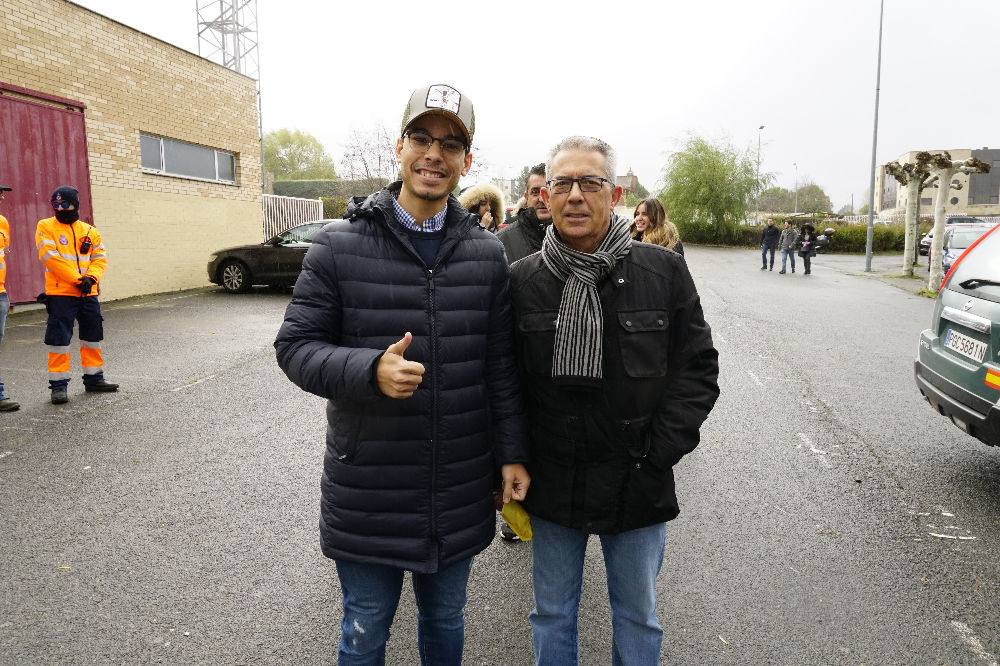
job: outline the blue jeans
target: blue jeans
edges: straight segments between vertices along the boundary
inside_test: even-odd
[[[776,246],[761,245],[762,268],[768,268],[768,255],[770,260],[770,268],[773,269],[774,262],[775,258]]]
[[[385,664],[385,648],[401,593],[404,570],[382,565],[356,563],[338,560],[336,565],[343,595],[344,612],[338,662],[342,666]],[[417,607],[418,645],[422,665],[461,665],[464,642],[464,613],[467,585],[473,559],[469,558],[433,574],[412,574]]]
[[[795,268],[795,249],[781,249],[781,271],[784,272],[786,271],[786,260],[790,259],[792,272],[794,272]]]
[[[4,337],[5,326],[9,308],[9,297],[8,293],[4,292],[0,294],[0,342],[1,344]],[[4,390],[4,385],[2,381],[2,377],[0,377],[0,399],[4,399],[5,395]],[[2,255],[0,255],[0,259],[2,259]]]
[[[610,601],[612,626],[612,648],[611,663],[616,666],[658,664],[663,633],[656,614],[656,578],[661,568],[665,549],[666,523],[654,525],[613,535],[600,535],[605,564]],[[530,616],[536,663],[541,666],[574,665],[578,663],[578,610],[581,596],[583,567],[588,534],[532,516],[533,579],[535,607]]]

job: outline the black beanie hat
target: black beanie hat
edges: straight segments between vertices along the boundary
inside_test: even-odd
[[[51,205],[54,210],[59,210],[68,209],[71,205],[74,209],[79,210],[79,193],[76,188],[69,186],[61,186],[52,193],[51,200]]]

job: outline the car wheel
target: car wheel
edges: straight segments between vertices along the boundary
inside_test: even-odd
[[[250,273],[246,266],[241,262],[233,260],[224,263],[220,269],[220,283],[225,290],[230,293],[243,293],[248,292],[252,285]]]

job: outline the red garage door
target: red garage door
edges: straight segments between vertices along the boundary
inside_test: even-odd
[[[0,181],[14,188],[0,205],[0,211],[11,223],[12,245],[6,257],[8,268],[6,286],[12,303],[32,302],[44,288],[44,274],[34,246],[34,233],[37,220],[52,216],[49,200],[52,191],[61,185],[72,185],[80,190],[80,217],[89,222],[93,221],[83,104],[0,82]]]

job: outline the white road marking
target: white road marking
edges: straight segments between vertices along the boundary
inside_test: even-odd
[[[949,623],[959,636],[962,641],[978,658],[992,666],[998,666],[997,658],[986,650],[980,640],[971,629],[964,623],[954,620]]]
[[[170,389],[171,392],[176,392],[184,389],[189,388],[204,382],[215,378],[217,374],[212,374],[194,381],[187,384]]]
[[[957,540],[975,540],[979,537],[973,536],[967,536],[947,535],[930,532],[929,535],[939,538]]]
[[[746,370],[747,373],[753,380],[758,386],[764,388],[765,386],[760,380],[752,371],[748,370]]]
[[[0,459],[6,458],[7,457],[13,454],[13,452],[11,451],[2,451],[4,452],[0,452]]]
[[[817,449],[812,442],[808,436],[803,433],[798,433],[799,439],[805,444],[809,446],[811,452],[815,454],[821,455],[825,455],[829,452],[823,450]],[[796,447],[801,449],[801,444]]]

